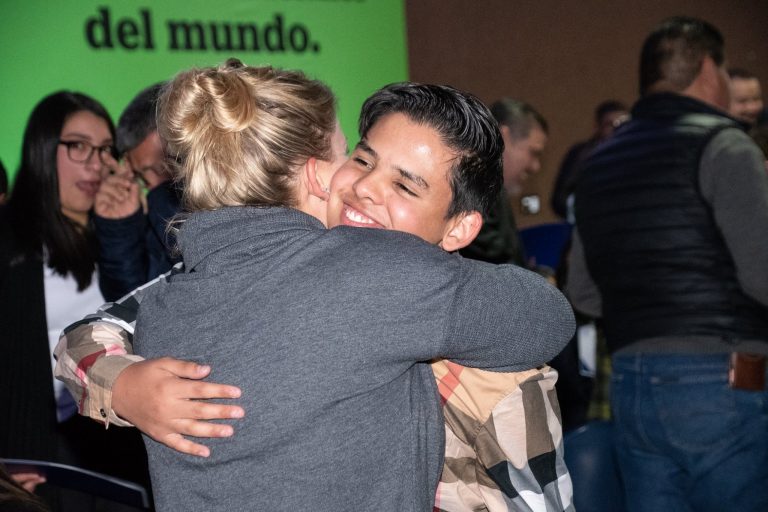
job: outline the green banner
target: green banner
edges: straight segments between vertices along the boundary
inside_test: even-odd
[[[116,122],[122,110],[137,92],[148,85],[169,78],[182,69],[219,64],[231,56],[251,65],[269,65],[298,69],[329,84],[337,94],[342,125],[351,143],[356,142],[356,120],[361,103],[371,92],[388,83],[407,79],[407,57],[403,0],[239,0],[235,1],[177,0],[147,1],[125,0],[97,1],[75,0],[54,2],[47,0],[5,1],[0,28],[0,61],[2,65],[3,91],[0,95],[0,157],[12,178],[19,163],[24,126],[34,105],[46,95],[61,89],[83,92],[103,102]]]

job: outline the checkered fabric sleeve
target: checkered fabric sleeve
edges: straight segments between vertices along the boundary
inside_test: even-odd
[[[434,510],[444,512],[491,511],[573,512],[572,485],[563,457],[562,423],[554,386],[557,379],[557,372],[548,366],[523,372],[501,373],[463,367],[447,361],[439,361],[432,364],[441,397],[446,425],[446,449],[444,466],[436,496]]]
[[[150,288],[163,285],[171,275],[181,271],[179,266],[141,287],[115,302],[104,304],[97,312],[65,328],[54,351],[57,362],[54,371],[54,376],[65,384],[77,403],[79,413],[104,423],[107,428],[111,424],[131,427],[130,423],[118,417],[111,409],[112,386],[120,372],[134,362],[143,360],[143,358],[132,354],[132,340],[139,304]]]

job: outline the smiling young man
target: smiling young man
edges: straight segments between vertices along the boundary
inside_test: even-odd
[[[436,92],[422,86],[394,85],[375,93],[363,106],[360,123],[361,139],[349,159],[333,176],[328,202],[328,227],[347,226],[396,230],[411,233],[452,253],[472,243],[482,225],[482,213],[488,209],[491,196],[476,193],[488,187],[491,174],[462,165],[461,158],[468,158],[477,141],[463,140],[448,111],[458,117],[466,114],[443,108]],[[572,509],[570,477],[562,459],[562,430],[554,390],[557,373],[548,367],[513,373],[499,373],[464,367],[441,359],[431,364],[437,380],[446,424],[446,457],[440,484],[436,496],[435,511],[538,509],[546,504],[546,510],[568,510]]]
[[[477,136],[499,129],[480,103],[450,88],[409,84],[391,85],[374,94],[364,105],[360,123],[361,139],[349,160],[331,177],[318,175],[309,177],[316,196],[327,201],[327,226],[350,226],[405,231],[452,252],[470,243],[482,226],[482,212],[487,209],[499,180],[498,169],[486,168],[490,162],[476,156],[476,148],[489,142],[466,136],[465,125],[474,123]],[[546,406],[536,413],[523,405],[524,397],[537,397],[542,404],[552,392],[553,375],[535,370],[513,374],[475,373],[454,363],[436,362],[434,366],[449,423],[449,456],[436,506],[444,510],[469,510],[474,503],[492,502],[489,508],[512,506],[525,499],[525,491],[540,495],[539,502],[557,503],[555,508],[568,509],[571,493],[564,466],[558,466],[561,456],[556,407]],[[182,368],[174,361],[149,361],[119,375],[122,386],[115,385],[113,402],[117,411],[164,444],[192,453],[202,447],[181,439],[181,435],[216,436],[232,434],[231,426],[206,424],[195,419],[241,416],[239,408],[195,402],[196,410],[186,409],[171,420],[168,411],[182,411],[170,399],[165,404],[142,387],[126,385],[126,378],[147,385],[147,365],[165,365],[170,372],[193,378],[203,377],[207,370],[192,365]],[[117,419],[109,409],[109,378],[93,386],[66,370],[89,350],[83,340],[99,329],[102,335],[115,326],[132,327],[124,309],[135,307],[134,297],[104,310],[102,317],[116,314],[117,319],[110,327],[82,325],[66,334],[59,349],[59,375],[69,376],[79,396],[85,398],[83,386],[106,392],[102,400],[92,398],[82,412],[98,410],[99,417]],[[503,379],[502,397],[511,396],[505,415],[517,415],[518,428],[505,427],[525,435],[526,424],[537,454],[547,458],[553,477],[533,490],[531,481],[543,482],[527,465],[532,446],[506,446],[493,437],[496,399],[488,399],[465,384],[482,382],[499,390],[496,379]],[[534,330],[526,334],[542,342],[562,328],[541,322],[532,326],[527,309],[510,312],[504,323]],[[233,397],[238,391],[210,384],[194,383],[199,389],[175,395],[184,398]],[[132,389],[134,406],[143,409],[138,416],[119,406],[131,401],[119,396],[121,389]],[[476,452],[490,457],[479,465],[490,471],[468,478],[478,462],[466,461]],[[522,302],[545,282],[537,278],[529,283],[530,289],[520,289]],[[123,356],[109,358],[123,369],[127,363]],[[508,471],[506,460],[515,457],[508,467],[519,468]],[[129,340],[130,333],[122,332],[123,342]],[[167,374],[166,383],[176,378]],[[502,322],[496,317],[485,321]]]

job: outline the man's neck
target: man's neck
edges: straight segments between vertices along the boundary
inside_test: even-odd
[[[682,91],[663,81],[661,81],[648,88],[646,95],[662,93],[669,93],[687,97],[700,101],[715,109],[723,111],[724,114],[728,114],[727,110],[722,107],[714,98],[713,95],[709,94],[693,84]]]

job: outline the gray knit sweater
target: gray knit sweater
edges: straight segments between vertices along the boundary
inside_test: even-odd
[[[443,356],[464,365],[504,370],[523,370],[548,361],[566,344],[575,329],[570,307],[562,295],[537,275],[514,266],[495,266],[451,255],[412,236],[395,232],[354,228],[325,229],[316,219],[290,209],[229,208],[193,215],[183,226],[180,236],[186,271],[154,289],[141,303],[135,338],[135,352],[148,358],[169,355],[213,365],[212,380],[241,386],[246,418],[232,423],[237,432],[232,438],[211,440],[212,454],[208,460],[184,455],[146,438],[156,504],[159,511],[311,510],[316,511],[430,511],[443,456],[443,427],[434,378],[426,361]]]

